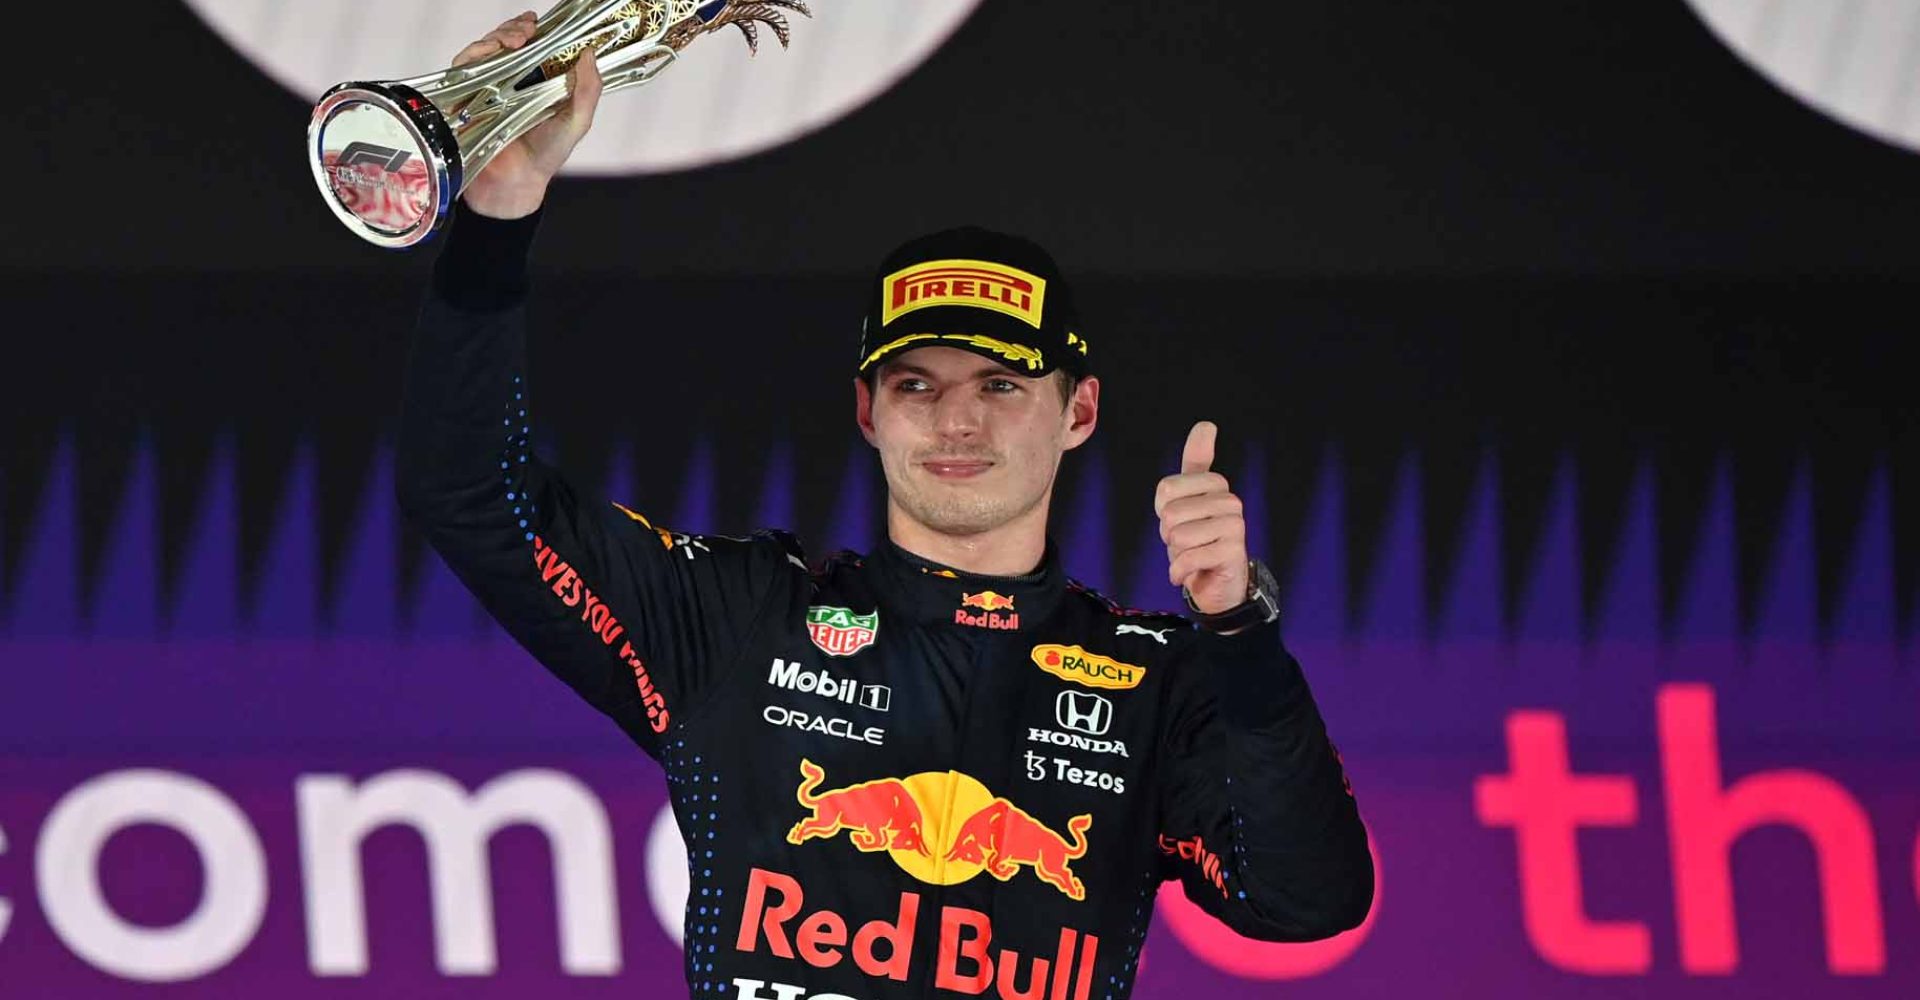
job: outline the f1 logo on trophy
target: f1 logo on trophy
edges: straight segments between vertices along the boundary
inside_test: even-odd
[[[576,59],[591,51],[598,60],[605,93],[650,82],[697,38],[732,25],[757,52],[759,25],[770,27],[784,48],[791,40],[785,10],[809,15],[804,0],[564,0],[539,18],[536,36],[528,44],[461,67],[399,81],[342,83],[327,92],[316,107],[308,129],[308,149],[314,180],[340,222],[370,243],[400,250],[427,241],[443,227],[467,177],[475,176],[506,147],[551,117],[568,98],[566,75]]]

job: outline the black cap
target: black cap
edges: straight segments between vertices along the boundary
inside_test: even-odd
[[[1026,376],[1039,377],[1061,368],[1079,377],[1090,373],[1087,342],[1078,332],[1071,292],[1053,257],[1031,241],[974,226],[938,232],[909,242],[887,255],[870,290],[856,374],[864,378],[886,358],[918,347],[949,346],[980,354]]]

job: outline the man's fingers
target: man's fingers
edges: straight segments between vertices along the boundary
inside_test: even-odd
[[[572,94],[570,112],[581,134],[591,125],[603,88],[603,80],[597,65],[597,50],[590,48],[580,55],[573,69]]]
[[[522,47],[534,38],[537,32],[537,27],[534,23],[527,21],[514,21],[499,29],[495,33],[508,49],[517,49]]]
[[[1187,586],[1194,574],[1210,569],[1219,569],[1235,564],[1240,550],[1232,539],[1220,539],[1204,545],[1186,549],[1173,556],[1169,562],[1169,583],[1179,586]]]
[[[1183,450],[1181,473],[1186,474],[1197,473],[1209,471],[1214,459],[1218,426],[1209,421],[1201,421],[1196,423],[1190,431]]]
[[[494,54],[502,49],[501,42],[490,36],[467,45],[452,59],[452,66],[456,67],[463,66]]]
[[[1166,541],[1170,558],[1176,558],[1188,551],[1198,549],[1222,540],[1243,540],[1245,536],[1245,521],[1238,518],[1208,518],[1203,520],[1187,522],[1166,531]]]
[[[537,14],[529,11],[503,22],[495,29],[482,38],[468,45],[454,58],[452,65],[457,67],[489,57],[505,49],[519,49],[532,39],[537,31]]]
[[[1189,474],[1181,474],[1167,477],[1161,480],[1156,489],[1154,504],[1156,516],[1162,516],[1171,503],[1184,497],[1209,493],[1229,491],[1229,484],[1225,477],[1214,471]]]
[[[1173,529],[1190,522],[1217,519],[1244,518],[1244,503],[1238,496],[1230,492],[1211,492],[1182,498],[1168,502],[1160,513],[1160,532],[1163,542],[1168,540]]]

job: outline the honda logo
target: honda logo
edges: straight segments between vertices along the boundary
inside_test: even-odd
[[[1060,691],[1056,701],[1056,718],[1059,725],[1070,730],[1094,736],[1104,735],[1112,724],[1113,704],[1104,696],[1090,692]]]

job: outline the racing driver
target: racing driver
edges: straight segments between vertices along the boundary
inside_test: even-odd
[[[1298,663],[1282,647],[1272,576],[1247,554],[1241,503],[1212,465],[1216,428],[1202,421],[1188,434],[1180,472],[1161,480],[1154,498],[1172,581],[1187,593],[1187,617],[1128,611],[1066,576],[1045,528],[1059,460],[1095,431],[1100,390],[1059,269],[1032,243],[972,228],[915,239],[887,258],[870,290],[854,385],[858,429],[878,454],[888,487],[887,537],[867,556],[843,552],[811,567],[790,535],[686,536],[617,504],[587,498],[528,450],[532,395],[524,377],[527,262],[547,185],[590,127],[602,85],[591,58],[574,69],[568,109],[511,147],[466,189],[466,210],[439,257],[407,367],[397,480],[402,509],[505,630],[662,765],[691,868],[684,934],[686,976],[693,995],[765,1000],[992,997],[1085,1000],[1128,996],[1159,885],[1178,878],[1188,899],[1243,936],[1272,942],[1319,939],[1360,925],[1372,902],[1374,871],[1358,808]],[[460,52],[460,63],[526,44],[535,28],[528,12]]]

